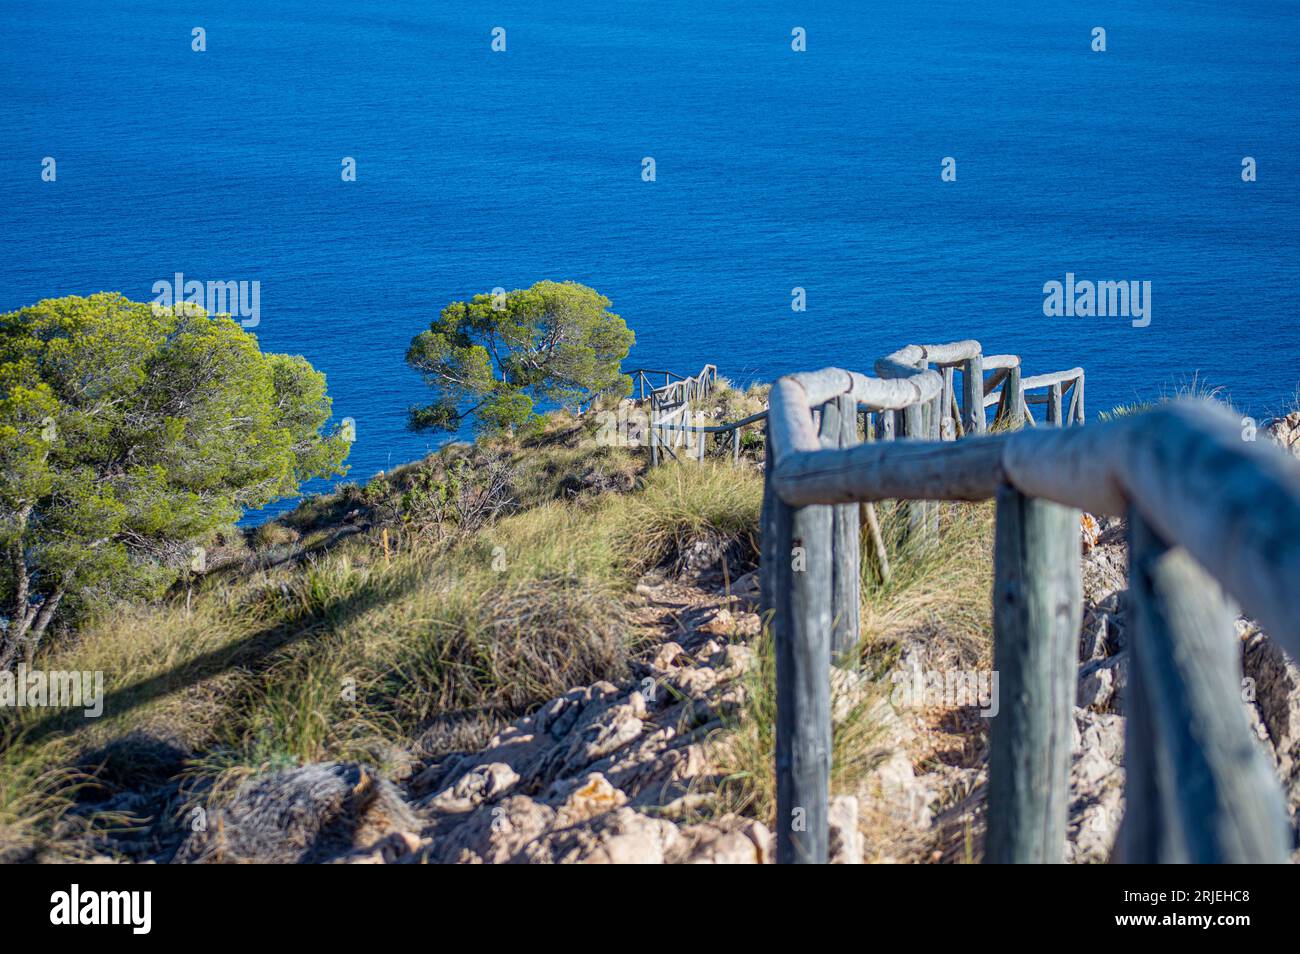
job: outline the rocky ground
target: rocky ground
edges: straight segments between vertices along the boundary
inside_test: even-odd
[[[405,779],[383,780],[354,765],[312,765],[250,780],[201,831],[191,833],[176,855],[180,861],[302,861],[364,863],[620,863],[767,863],[773,859],[773,835],[762,821],[719,809],[719,753],[749,690],[759,626],[753,573],[719,589],[705,566],[679,579],[647,578],[640,587],[646,619],[662,634],[626,685],[603,682],[573,689],[497,733],[483,749],[413,763]],[[872,713],[880,727],[873,766],[853,791],[836,796],[831,813],[833,861],[966,862],[981,856],[987,749],[986,723],[970,710],[896,709],[883,701]],[[1124,617],[1126,563],[1122,525],[1115,520],[1092,528],[1084,561],[1086,608],[1081,638],[1069,825],[1069,861],[1083,863],[1107,860],[1122,813],[1123,688],[1127,664]],[[1245,708],[1287,789],[1293,812],[1300,801],[1300,672],[1251,622],[1239,622],[1245,671],[1255,695]],[[927,646],[919,641],[901,647],[899,666],[926,668]],[[844,677],[837,691],[837,712],[867,683]]]
[[[752,810],[727,797],[729,749],[757,678],[759,621],[755,574],[729,579],[724,557],[703,544],[684,554],[670,573],[657,572],[641,581],[641,622],[656,635],[623,685],[601,682],[573,689],[496,732],[486,745],[447,755],[444,744],[412,755],[405,770],[385,779],[357,764],[315,764],[252,778],[180,836],[122,849],[139,860],[201,862],[464,863],[767,863],[773,860],[773,834]],[[838,675],[835,698],[837,720],[867,704],[874,728],[866,770],[834,798],[831,814],[834,862],[977,862],[982,854],[988,723],[973,707],[894,707],[879,687],[890,680]],[[1126,640],[1126,555],[1122,523],[1085,519],[1083,530],[1085,613],[1081,629],[1067,858],[1076,864],[1107,861],[1122,814],[1124,716],[1121,703],[1128,663]],[[1300,669],[1248,619],[1238,620],[1243,669],[1243,712],[1277,770],[1295,822],[1300,800]],[[945,667],[943,648],[927,634],[903,637],[890,656],[894,669],[922,673]],[[1299,412],[1269,423],[1268,436],[1300,456]],[[158,797],[132,796],[108,808],[160,817]],[[179,797],[169,789],[167,811],[173,813]]]

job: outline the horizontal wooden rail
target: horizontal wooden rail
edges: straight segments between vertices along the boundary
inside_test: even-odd
[[[1293,613],[1290,589],[1274,585],[1275,578],[1300,580],[1300,478],[1295,461],[1268,441],[1244,441],[1237,417],[1211,401],[1186,401],[1086,428],[994,434],[953,444],[941,442],[869,443],[842,450],[824,450],[806,443],[818,439],[810,421],[794,416],[795,432],[775,430],[792,419],[787,407],[771,407],[776,468],[771,478],[783,501],[795,506],[895,499],[983,500],[993,498],[1004,481],[1025,494],[1100,514],[1124,516],[1131,503],[1167,541],[1185,548],[1300,659],[1300,614]]]
[[[716,425],[702,425],[668,424],[661,423],[657,426],[669,430],[680,430],[703,433],[722,433],[732,431],[749,424],[766,419],[768,411],[762,411],[738,420]]]
[[[836,369],[782,377],[770,390],[763,518],[763,596],[777,644],[778,861],[825,861],[824,807],[831,728],[823,697],[833,653],[842,658],[857,636],[832,627],[856,595],[857,555],[833,514],[846,504],[892,500],[999,500],[995,596],[995,656],[1008,700],[992,724],[987,861],[1062,860],[1078,621],[1079,510],[1128,516],[1135,541],[1146,531],[1159,542],[1147,585],[1134,582],[1137,658],[1130,730],[1130,815],[1118,854],[1131,860],[1285,861],[1287,831],[1281,794],[1240,710],[1239,671],[1229,614],[1210,612],[1206,594],[1220,585],[1292,655],[1300,659],[1300,614],[1293,613],[1290,582],[1300,578],[1300,466],[1270,443],[1244,440],[1237,417],[1210,401],[1175,402],[1148,413],[1085,428],[1064,428],[1083,421],[1083,369],[1021,378],[1019,362],[995,355],[987,380],[977,342],[911,347],[877,362],[878,379]],[[1004,388],[999,410],[1027,412],[1024,391],[1046,387],[1050,428],[980,435],[990,384]],[[961,362],[968,440],[938,441],[935,412],[956,407],[950,372]],[[863,409],[899,414],[898,427],[859,445],[837,423]],[[1132,547],[1141,571],[1145,542]]]

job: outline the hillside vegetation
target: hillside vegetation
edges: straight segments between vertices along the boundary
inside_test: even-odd
[[[774,656],[756,604],[762,433],[746,441],[739,468],[722,447],[708,459],[647,470],[645,448],[606,446],[601,407],[581,416],[552,413],[525,438],[486,437],[303,503],[282,518],[251,530],[213,534],[205,573],[182,581],[163,600],[105,608],[74,635],[42,648],[32,665],[104,672],[105,715],[11,708],[0,715],[0,860],[315,861],[766,861],[774,822]],[[909,542],[902,507],[878,508],[891,574],[863,557],[861,666],[834,672],[832,855],[838,860],[972,862],[980,857],[988,723],[970,704],[902,704],[892,698],[902,675],[982,672],[991,668],[992,505],[943,505],[938,536]],[[1104,860],[1118,824],[1122,771],[1125,559],[1122,524],[1083,526],[1085,603],[1070,816],[1070,859]],[[1247,671],[1264,685],[1289,686],[1248,707],[1278,754],[1294,743],[1284,715],[1300,691],[1300,675],[1243,621]],[[709,402],[717,419],[736,419],[762,406],[762,390],[724,387]],[[1294,759],[1274,757],[1287,786]]]
[[[0,853],[15,857],[51,844],[55,852],[105,850],[103,839],[71,835],[133,827],[130,796],[148,792],[148,818],[160,807],[179,825],[187,807],[218,796],[251,775],[318,761],[357,761],[398,778],[414,761],[482,743],[505,722],[576,685],[627,678],[630,662],[652,637],[635,613],[637,581],[648,571],[672,562],[696,540],[739,546],[752,569],[762,482],[754,468],[666,468],[647,475],[640,450],[598,445],[596,415],[578,419],[560,412],[525,442],[502,438],[452,445],[423,461],[307,501],[286,516],[245,535],[229,530],[214,537],[206,573],[157,603],[114,606],[32,662],[48,670],[101,670],[105,679],[105,716],[14,708],[3,715],[6,769],[0,788]],[[161,847],[178,833],[152,823],[140,827],[150,848]]]

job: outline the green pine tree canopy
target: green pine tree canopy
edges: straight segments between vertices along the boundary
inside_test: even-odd
[[[132,302],[117,293],[47,300],[0,317],[0,672],[26,643],[33,648],[57,613],[66,617],[122,597],[158,594],[177,579],[188,563],[190,548],[249,509],[295,493],[304,480],[341,474],[350,445],[339,431],[322,432],[332,410],[324,378],[301,357],[261,353],[255,338],[230,319]]]
[[[594,290],[574,282],[541,281],[529,288],[497,295],[483,294],[447,305],[430,327],[413,338],[406,361],[423,375],[435,394],[430,404],[410,409],[410,424],[415,429],[454,430],[471,417],[482,431],[523,426],[536,418],[535,406],[542,401],[571,406],[601,395],[625,396],[631,389],[631,378],[621,373],[621,364],[636,338],[621,317],[608,310],[612,302]]]

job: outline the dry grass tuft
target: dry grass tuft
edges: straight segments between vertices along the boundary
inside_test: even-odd
[[[641,492],[627,500],[623,512],[625,531],[620,548],[629,566],[637,572],[676,563],[691,545],[704,540],[724,553],[730,552],[743,560],[755,561],[758,553],[758,526],[762,495],[762,478],[756,471],[706,461],[703,465],[664,466],[650,473]]]
[[[777,709],[775,655],[770,632],[765,628],[755,647],[759,663],[744,676],[744,703],[739,712],[727,719],[724,732],[714,742],[714,755],[720,778],[716,802],[718,814],[730,812],[755,817],[772,827],[776,822],[775,731]],[[883,757],[879,744],[882,736],[881,707],[887,704],[888,685],[854,678],[852,673],[836,672],[832,685],[832,708],[836,715],[833,731],[831,794],[857,794],[864,779]]]
[[[869,562],[865,561],[862,591],[862,637],[865,656],[870,659],[907,640],[923,640],[935,668],[980,668],[991,664],[992,638],[991,623],[993,504],[944,503],[941,507],[940,537],[928,537],[918,544],[908,542],[903,531],[905,519],[902,508],[886,508],[881,514],[882,533],[887,542],[892,574],[889,584],[881,583]]]

